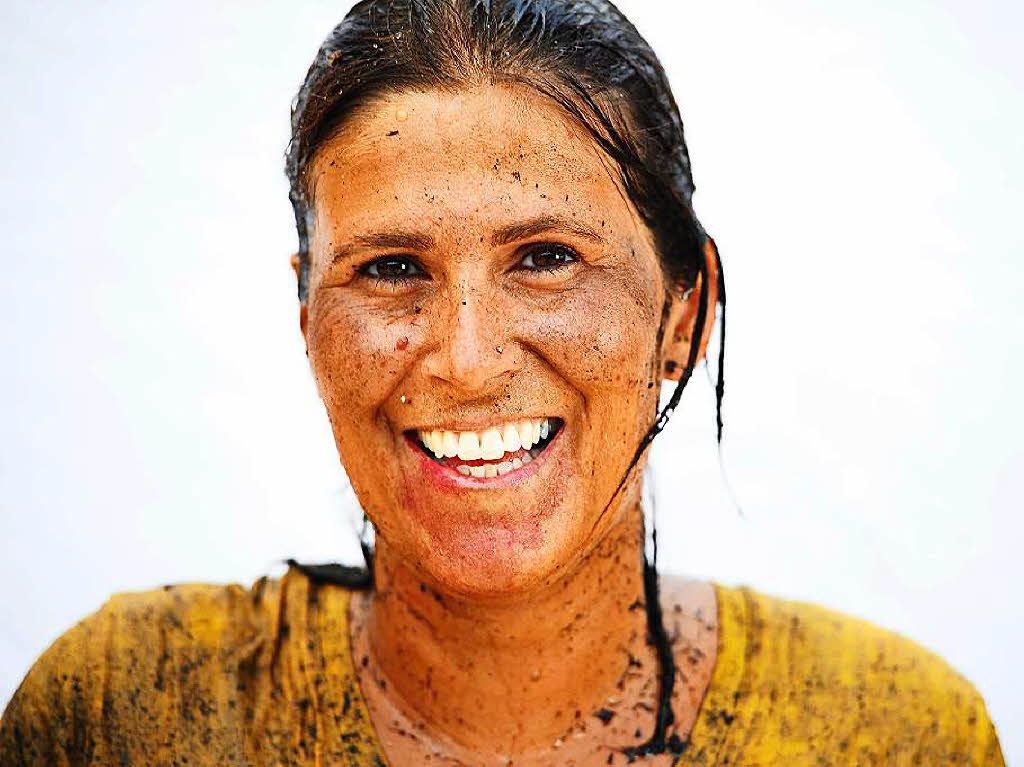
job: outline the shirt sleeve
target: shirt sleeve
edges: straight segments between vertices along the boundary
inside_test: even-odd
[[[4,767],[60,767],[171,764],[177,755],[203,751],[214,765],[240,765],[253,763],[237,738],[242,724],[229,698],[239,685],[238,668],[267,649],[250,593],[237,586],[186,584],[143,592],[114,594],[100,609],[68,630],[35,662],[10,701],[0,721],[0,764]]]
[[[981,767],[1006,767],[995,727],[989,716],[986,706],[980,694],[974,691],[975,697],[964,713],[967,727],[973,730],[973,739],[974,743],[972,763]]]
[[[972,683],[940,656],[908,638],[865,621],[815,605],[768,597],[744,588],[718,590],[724,641],[719,650],[720,678],[729,680],[720,692],[712,690],[714,711],[729,713],[711,718],[700,734],[714,763],[800,766],[825,764],[848,765],[1006,767],[997,735],[983,699]]]
[[[6,767],[74,767],[91,763],[96,738],[90,729],[94,711],[103,705],[102,694],[97,697],[93,682],[92,667],[98,654],[96,648],[104,644],[102,610],[75,625],[54,642],[32,666],[9,702],[0,721],[0,763]]]

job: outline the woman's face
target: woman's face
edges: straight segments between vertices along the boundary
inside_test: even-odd
[[[667,291],[650,235],[617,180],[616,170],[589,137],[552,103],[529,89],[485,86],[452,94],[431,91],[392,95],[365,109],[319,150],[311,169],[315,201],[308,304],[302,320],[311,365],[346,472],[377,531],[377,541],[439,590],[480,597],[515,594],[569,571],[619,519],[620,503],[605,509],[651,420],[659,390],[662,355],[669,353],[679,301],[674,300],[663,349],[655,347]]]

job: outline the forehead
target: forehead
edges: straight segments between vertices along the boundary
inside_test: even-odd
[[[318,230],[333,234],[387,222],[445,230],[451,237],[540,214],[556,214],[596,224],[610,240],[632,238],[643,228],[618,179],[618,170],[585,130],[546,97],[524,86],[487,85],[451,93],[430,91],[389,94],[362,108],[317,154],[311,167]]]

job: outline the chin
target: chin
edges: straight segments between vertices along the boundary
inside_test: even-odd
[[[514,525],[486,522],[464,522],[452,525],[444,537],[431,537],[425,550],[417,553],[419,568],[438,591],[463,598],[481,600],[513,598],[518,595],[525,595],[557,578],[578,555],[574,544],[585,534],[557,513],[545,519],[532,521],[519,521]]]

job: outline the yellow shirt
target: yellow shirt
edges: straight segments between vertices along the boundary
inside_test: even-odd
[[[36,662],[9,703],[0,723],[0,763],[3,767],[94,765],[312,765],[383,765],[351,658],[346,620],[349,589],[313,581],[294,567],[281,580],[262,578],[247,590],[240,586],[180,585],[149,592],[119,594],[59,638]],[[720,617],[720,651],[712,680],[687,747],[676,765],[782,766],[839,765],[1005,765],[982,699],[968,681],[935,656],[910,641],[861,621],[813,606],[769,598],[748,589],[716,586]]]

